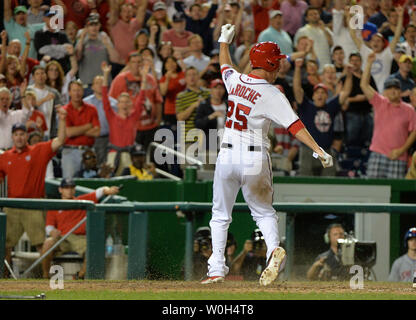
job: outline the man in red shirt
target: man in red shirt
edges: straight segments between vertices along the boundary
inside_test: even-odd
[[[47,236],[42,248],[42,255],[50,249],[60,238],[66,234],[78,223],[86,216],[86,210],[51,210],[47,212],[45,232]],[[53,258],[56,253],[75,252],[84,257],[84,262],[82,267],[78,274],[79,278],[83,279],[86,271],[86,262],[85,258],[86,246],[86,225],[85,223],[80,226],[60,244],[56,250],[45,258],[42,262],[43,278],[49,278],[49,272]],[[102,196],[114,195],[119,192],[119,188],[115,186],[109,187],[102,187],[91,193],[75,197],[75,181],[63,178],[58,190],[63,200],[88,200],[97,203]]]
[[[165,30],[162,35],[162,40],[165,42],[170,42],[175,50],[183,54],[188,51],[188,41],[189,37],[193,35],[193,33],[189,31],[185,30],[186,26],[186,18],[184,12],[176,12],[173,16],[172,29]]]
[[[142,108],[138,122],[137,130],[136,143],[143,145],[146,151],[148,146],[153,140],[154,134],[160,124],[162,113],[162,105],[163,99],[160,94],[157,82],[153,76],[147,73],[147,84],[146,89],[143,90],[145,94],[144,101],[144,107]],[[141,71],[150,61],[144,61],[140,54],[135,52],[129,55],[129,71],[121,73],[113,80],[110,90],[109,95],[116,99],[124,92],[128,92],[133,100],[134,102],[139,95],[142,81]]]
[[[8,177],[8,198],[43,198],[45,194],[44,186],[47,164],[57,151],[64,143],[66,135],[66,111],[62,108],[58,109],[59,118],[58,133],[57,137],[46,142],[42,142],[32,146],[28,145],[28,135],[26,126],[23,124],[15,124],[12,128],[12,132],[13,148],[0,155],[0,175],[4,175]],[[16,245],[22,234],[26,231],[32,244],[40,251],[44,238],[44,216],[42,210],[34,210],[15,208],[4,208],[4,212],[7,214],[6,233],[6,258],[11,264],[11,256],[12,248]]]
[[[77,172],[81,170],[82,158],[82,154],[86,149],[90,148],[94,145],[95,139],[100,133],[100,124],[97,110],[96,110],[95,106],[88,104],[83,101],[83,83],[77,79],[69,83],[69,90],[70,102],[64,106],[68,114],[66,120],[66,132],[67,138],[62,153],[62,172],[64,178],[72,178]]]
[[[134,146],[137,129],[137,124],[142,110],[145,97],[145,89],[147,85],[147,76],[151,65],[148,65],[142,69],[142,78],[140,94],[136,99],[134,105],[130,96],[127,92],[120,94],[117,100],[117,113],[111,107],[108,95],[108,88],[107,86],[111,70],[111,66],[104,63],[102,65],[103,75],[102,98],[103,106],[109,127],[109,151],[107,157],[107,164],[114,169],[114,175],[119,176],[125,168],[132,164],[130,155],[130,151]]]

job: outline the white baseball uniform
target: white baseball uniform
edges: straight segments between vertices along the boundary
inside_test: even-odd
[[[222,77],[228,93],[228,108],[225,128],[216,165],[213,188],[213,202],[212,217],[210,223],[212,238],[213,252],[208,261],[208,276],[225,276],[229,271],[225,263],[224,253],[226,244],[228,227],[232,220],[232,211],[238,192],[241,187],[244,198],[248,205],[254,220],[263,234],[267,247],[267,260],[275,248],[279,246],[279,239],[276,212],[272,206],[273,198],[272,170],[270,157],[268,151],[270,144],[268,134],[271,121],[281,125],[290,131],[293,135],[304,127],[285,96],[274,86],[270,84],[265,80],[252,75],[241,74],[228,65],[221,65]]]

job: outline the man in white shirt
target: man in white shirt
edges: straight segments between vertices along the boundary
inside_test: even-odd
[[[9,110],[10,104],[11,106],[12,96],[10,90],[3,86],[0,90],[0,137],[1,135],[0,144],[0,149],[7,149],[11,148],[13,144],[11,134],[11,130],[13,125],[19,123],[25,124],[30,117],[32,113],[32,109],[24,107],[20,110]]]
[[[208,56],[204,55],[202,50],[203,48],[203,40],[199,35],[195,34],[188,38],[190,56],[189,56],[183,60],[184,64],[188,67],[193,67],[198,70],[199,74],[203,74],[210,62],[210,58]]]
[[[357,37],[355,30],[350,28],[350,34],[361,54],[363,63],[362,67],[364,71],[369,55],[374,51],[376,58],[372,66],[371,75],[374,79],[377,86],[377,90],[380,94],[384,89],[384,83],[390,75],[393,58],[397,44],[401,35],[403,23],[403,17],[404,11],[403,7],[397,7],[399,18],[393,39],[387,47],[386,42],[383,35],[379,33],[374,34],[368,44],[364,43],[362,37]],[[348,13],[347,18],[349,22],[350,17]]]
[[[314,49],[319,60],[320,68],[319,72],[322,72],[322,69],[325,64],[331,64],[330,49],[333,44],[332,36],[332,32],[327,28],[323,22],[320,17],[320,12],[318,8],[314,7],[309,7],[305,13],[307,24],[296,32],[294,40],[294,43],[297,43],[299,38],[303,36],[306,36],[314,41]]]
[[[38,65],[33,68],[32,73],[34,84],[28,87],[28,88],[33,90],[36,94],[37,99],[36,102],[36,106],[38,110],[42,112],[45,117],[47,123],[48,129],[45,133],[45,137],[48,138],[54,136],[57,128],[55,106],[61,105],[59,92],[57,90],[46,85],[46,73],[44,67]]]

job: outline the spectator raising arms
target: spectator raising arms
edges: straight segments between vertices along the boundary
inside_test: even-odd
[[[150,64],[145,64],[141,71],[141,88],[139,95],[133,103],[132,99],[128,93],[121,93],[117,99],[117,113],[112,109],[109,101],[107,84],[112,67],[104,63],[102,65],[103,77],[102,98],[105,114],[108,121],[110,134],[109,141],[109,152],[107,156],[107,165],[113,167],[115,176],[119,176],[123,170],[131,165],[130,151],[134,146],[137,130],[137,124],[142,112],[144,108],[144,103],[147,84],[147,76],[150,68]]]
[[[368,62],[368,57],[371,52],[375,52],[376,57],[371,74],[376,82],[378,92],[382,92],[383,90],[385,80],[389,77],[393,59],[393,55],[401,35],[403,22],[403,15],[404,11],[403,7],[397,7],[397,11],[399,15],[399,19],[395,33],[393,38],[389,45],[386,46],[386,41],[381,33],[374,34],[368,44],[364,43],[363,39],[357,36],[354,30],[350,27],[350,34],[360,52],[361,55],[364,62]],[[348,22],[350,18],[348,11]],[[387,2],[392,0],[383,0]]]
[[[414,108],[401,100],[401,85],[399,79],[389,79],[385,81],[383,95],[380,94],[369,85],[370,71],[377,58],[376,52],[371,52],[368,56],[367,63],[363,74],[361,78],[361,88],[374,110],[374,129],[370,149],[371,153],[369,158],[367,174],[369,178],[404,178],[406,173],[407,165],[407,152],[416,139],[416,113]]]
[[[116,0],[109,0],[110,6],[110,16],[108,22],[111,31],[109,32],[114,43],[114,47],[120,55],[119,64],[124,65],[126,62],[129,55],[134,49],[134,41],[136,33],[143,25],[144,17],[146,12],[145,8],[147,7],[147,0],[143,1],[136,0],[136,15],[134,18],[134,9],[131,2],[125,2],[119,5],[120,2]]]
[[[52,140],[42,142],[32,146],[28,146],[28,135],[26,126],[20,123],[14,124],[11,130],[13,143],[13,148],[0,155],[0,175],[8,176],[7,193],[9,198],[45,198],[45,176],[47,165],[50,160],[64,143],[66,135],[65,129],[66,123],[66,112],[63,108],[59,108],[58,111],[59,124],[57,137]],[[3,208],[4,212],[7,214],[6,237],[6,260],[11,263],[12,248],[16,245],[23,233],[27,232],[32,245],[39,251],[45,238],[44,221],[44,212],[41,210],[35,210],[12,208]]]

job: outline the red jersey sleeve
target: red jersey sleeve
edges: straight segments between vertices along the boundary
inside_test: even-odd
[[[108,95],[108,87],[106,86],[102,86],[102,98],[103,108],[105,112],[108,121],[109,121],[113,118],[114,118],[116,114],[110,104],[110,103]]]
[[[93,201],[95,203],[99,202],[98,201],[96,195],[96,191],[93,192],[79,196],[74,199],[79,200],[84,200]]]

